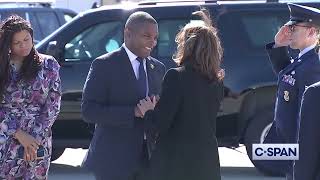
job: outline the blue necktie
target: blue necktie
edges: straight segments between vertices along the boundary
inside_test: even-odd
[[[144,69],[143,60],[142,58],[138,57],[135,59],[140,63],[139,68],[138,83],[139,95],[141,98],[142,99],[146,97],[147,87],[146,77],[146,73]]]

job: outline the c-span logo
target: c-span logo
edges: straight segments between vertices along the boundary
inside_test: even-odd
[[[255,160],[298,160],[299,158],[299,144],[252,144],[252,159]]]

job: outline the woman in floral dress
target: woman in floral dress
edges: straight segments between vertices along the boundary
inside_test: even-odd
[[[52,147],[52,137],[51,128],[59,112],[61,96],[61,86],[59,74],[59,70],[60,66],[54,58],[50,56],[39,54],[34,47],[33,42],[33,30],[28,22],[18,16],[11,16],[2,23],[0,31],[0,130],[0,179],[4,179],[8,180],[15,179],[47,179]],[[40,146],[44,146],[44,155],[41,159],[37,157],[37,151]],[[18,149],[24,147],[23,154],[19,156]]]

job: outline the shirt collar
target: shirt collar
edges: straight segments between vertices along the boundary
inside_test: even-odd
[[[314,44],[310,46],[305,48],[305,49],[300,52],[298,57],[300,58],[302,56],[309,51],[315,48],[317,44]]]
[[[129,50],[125,44],[124,42],[123,45],[123,46],[128,56],[131,63],[135,62],[137,57],[139,57],[133,53],[133,52]]]

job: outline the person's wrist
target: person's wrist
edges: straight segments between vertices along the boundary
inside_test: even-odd
[[[18,128],[15,133],[14,132],[13,136],[15,139],[19,139],[19,134],[20,132]]]
[[[21,136],[21,130],[19,129],[17,129],[13,136],[14,136],[15,139],[19,140]]]
[[[275,42],[275,45],[274,43],[273,48],[276,48],[284,46],[285,45],[283,45],[280,43]]]
[[[273,48],[284,47],[288,46],[291,44],[288,42],[281,42],[275,41],[274,44]]]

